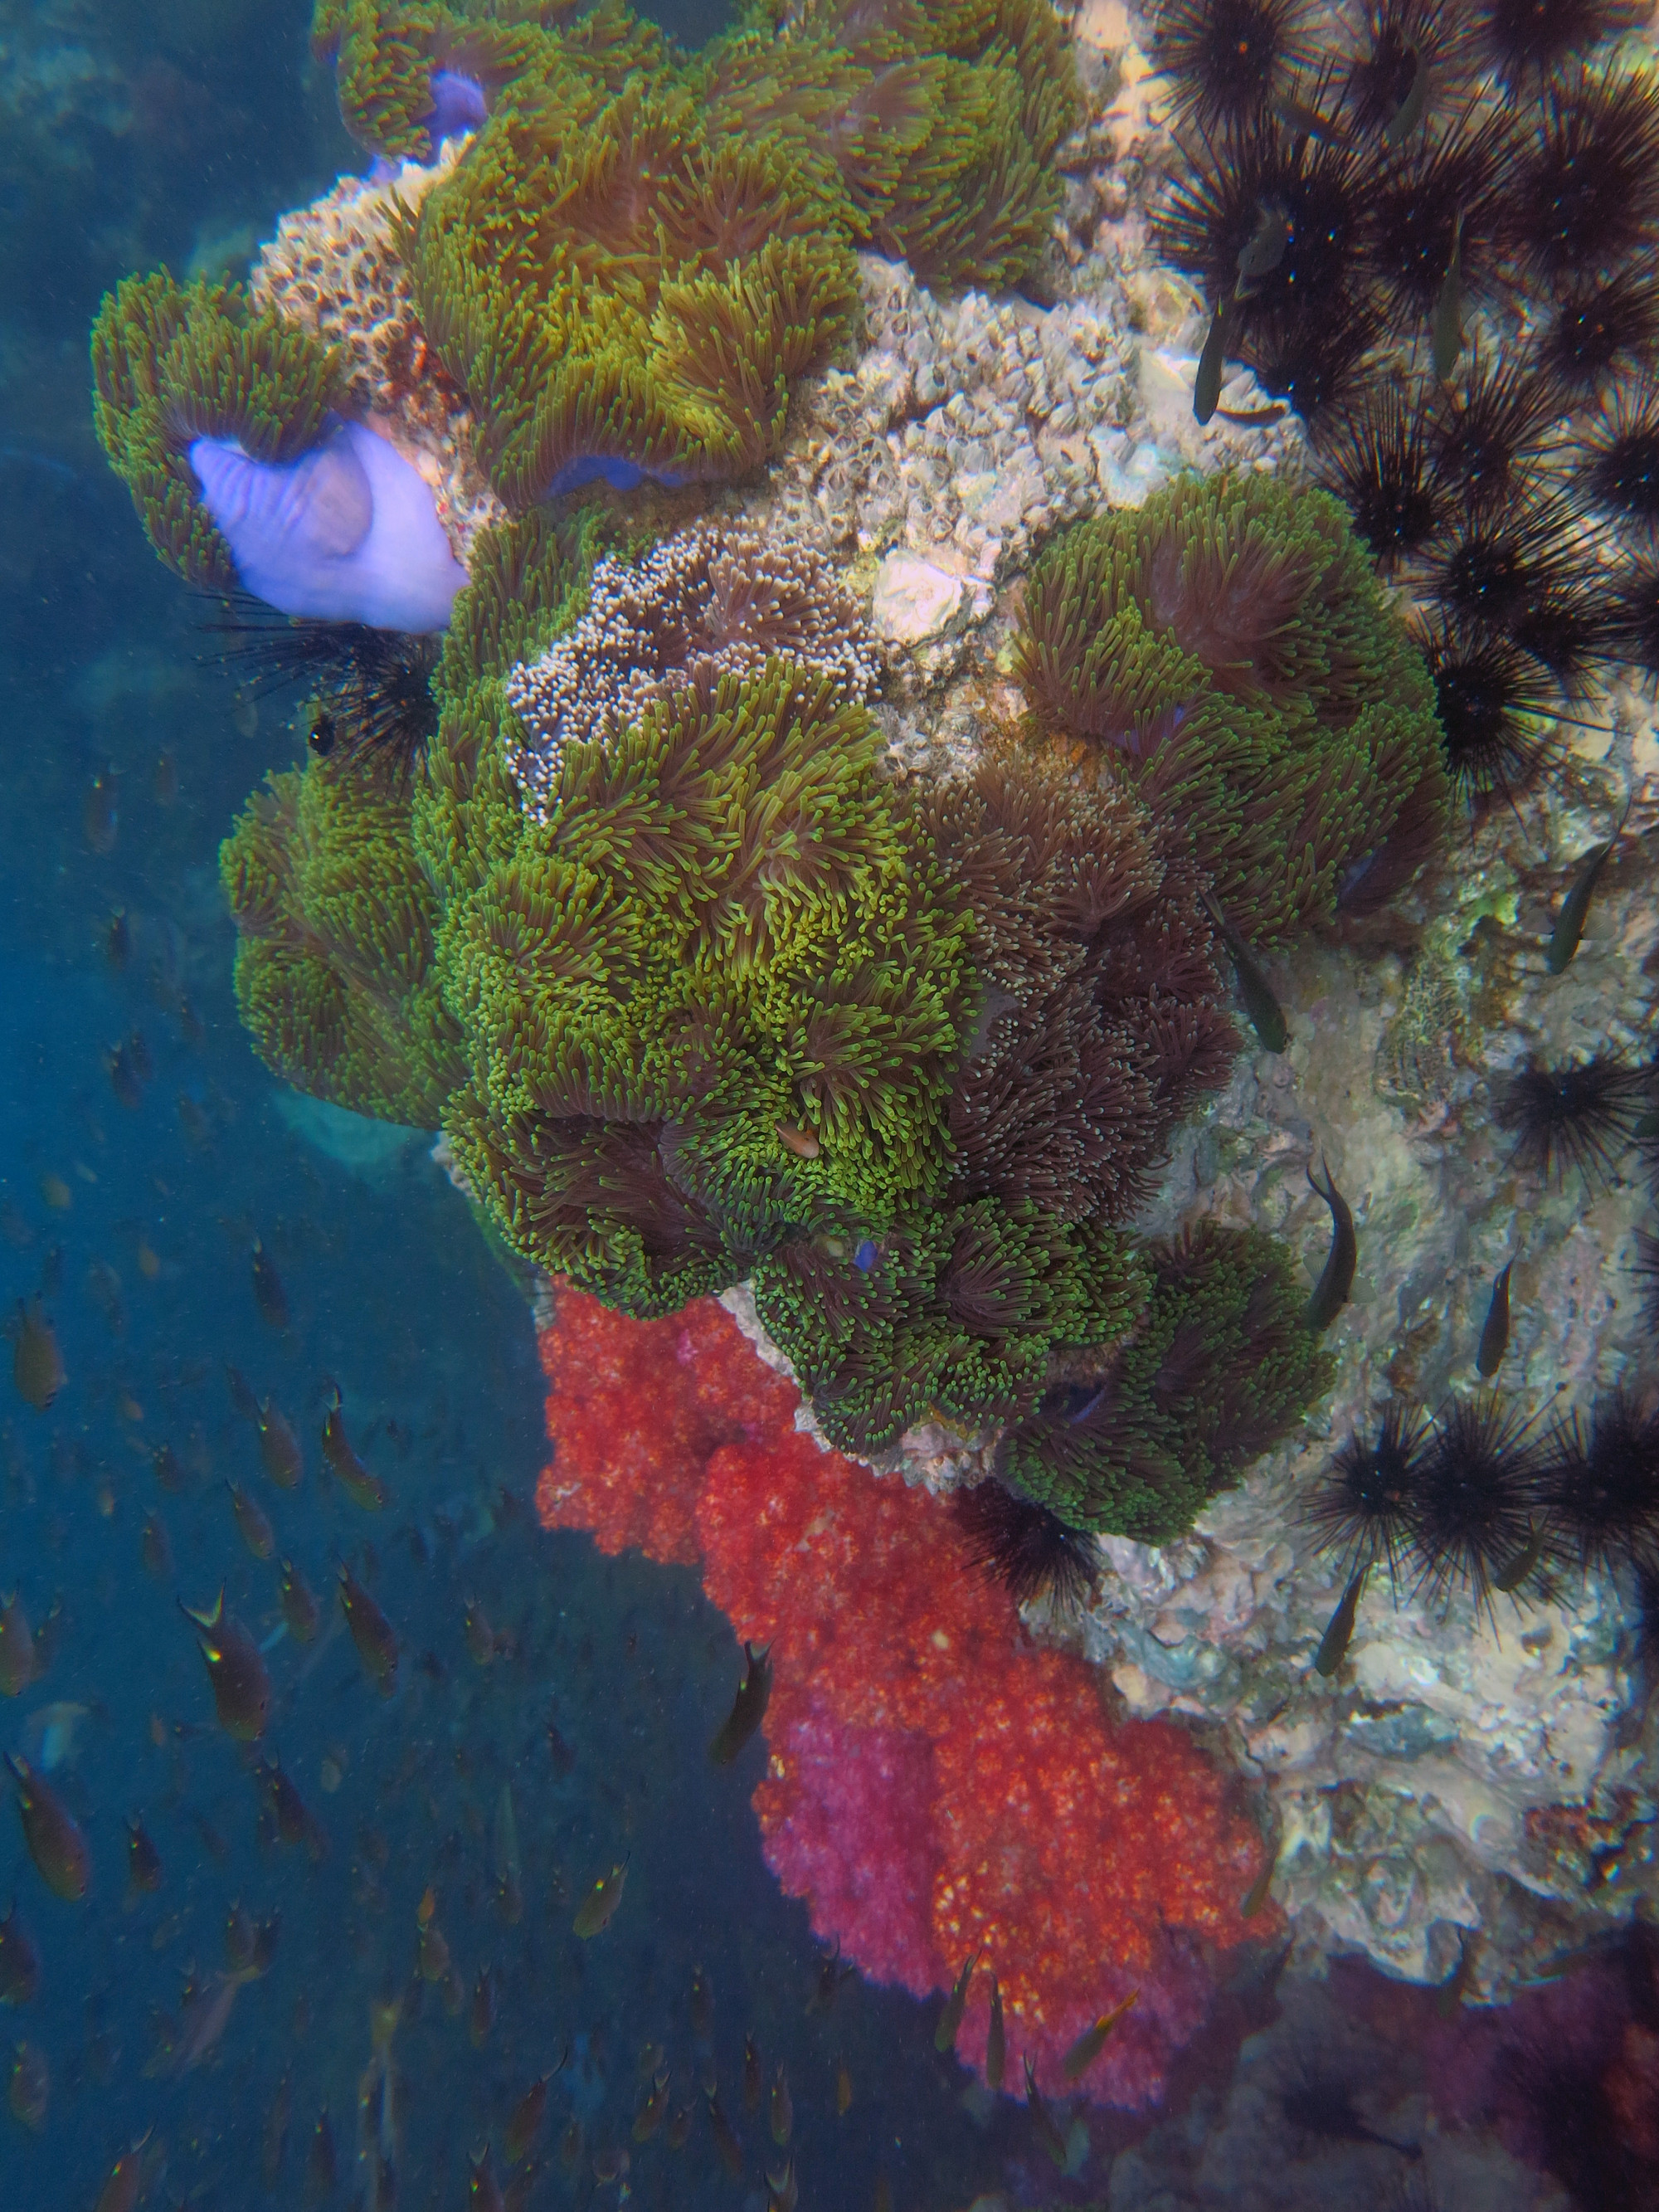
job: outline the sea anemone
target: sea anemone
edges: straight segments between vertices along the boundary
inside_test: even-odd
[[[1426,1588],[1436,1602],[1442,1602],[1458,1584],[1472,1591],[1477,1609],[1490,1609],[1493,1578],[1527,1549],[1538,1506],[1538,1446],[1528,1439],[1527,1417],[1492,1392],[1451,1401],[1437,1419],[1434,1434],[1415,1466],[1409,1520],[1410,1551],[1418,1571],[1416,1588]]]
[[[1170,79],[1176,110],[1206,131],[1243,125],[1256,117],[1297,71],[1311,66],[1315,52],[1308,35],[1310,0],[1160,0],[1152,19],[1152,54],[1158,70]]]
[[[1049,1595],[1059,1609],[1077,1610],[1086,1601],[1101,1566],[1096,1539],[1088,1532],[1073,1528],[1047,1507],[1013,1492],[994,1478],[956,1492],[955,1514],[965,1538],[969,1562],[1006,1587],[1018,1604]]]
[[[1355,405],[1340,410],[1328,429],[1322,425],[1316,442],[1321,482],[1346,506],[1354,529],[1385,574],[1404,559],[1425,551],[1440,532],[1449,511],[1445,490],[1431,464],[1424,410],[1390,383],[1368,384]]]
[[[1392,1585],[1397,1593],[1401,1559],[1409,1538],[1411,1503],[1416,1468],[1427,1428],[1421,1414],[1396,1398],[1385,1405],[1374,1443],[1367,1443],[1357,1431],[1341,1446],[1297,1518],[1315,1531],[1317,1549],[1343,1553],[1341,1574],[1345,1581],[1361,1570],[1386,1560]]]
[[[1511,1163],[1560,1184],[1567,1166],[1579,1170],[1589,1188],[1610,1179],[1616,1152],[1632,1139],[1653,1089],[1653,1072],[1611,1054],[1598,1054],[1583,1062],[1553,1069],[1532,1060],[1509,1077],[1498,1095],[1493,1115],[1499,1127],[1516,1136]]]
[[[1559,763],[1563,751],[1552,724],[1559,702],[1546,672],[1532,657],[1507,640],[1485,636],[1443,621],[1420,639],[1433,683],[1448,775],[1474,814],[1481,817],[1498,801],[1508,805]]]
[[[1539,1498],[1559,1549],[1572,1557],[1583,1572],[1606,1571],[1625,1561],[1638,1561],[1649,1573],[1659,1572],[1659,1413],[1642,1413],[1635,1400],[1621,1388],[1595,1403],[1587,1425],[1578,1411],[1553,1427],[1539,1480]]]

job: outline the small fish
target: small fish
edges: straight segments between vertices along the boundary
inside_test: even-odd
[[[279,1487],[291,1490],[300,1485],[303,1472],[303,1454],[296,1434],[273,1400],[268,1397],[258,1411],[257,1419],[261,1462],[270,1480]]]
[[[497,1638],[482,1604],[475,1598],[465,1598],[464,1601],[464,1630],[469,1652],[475,1663],[482,1667],[491,1663],[497,1654]]]
[[[852,2079],[845,2060],[838,2061],[836,2081],[836,2105],[837,2117],[843,2117],[852,2106],[854,2096]]]
[[[690,2137],[692,2115],[690,2106],[678,2107],[670,2116],[665,2132],[665,2142],[670,2148],[676,2150],[684,2148]]]
[[[1263,1864],[1241,1903],[1240,1909],[1241,1918],[1251,1919],[1261,1911],[1268,1898],[1278,1863],[1277,1851],[1270,1851],[1265,1856]]]
[[[378,1511],[385,1509],[392,1500],[389,1487],[363,1464],[347,1439],[342,1417],[343,1400],[337,1387],[332,1390],[322,1435],[323,1451],[330,1467],[354,1503],[365,1510]]]
[[[1358,1606],[1369,1568],[1364,1565],[1352,1576],[1325,1631],[1314,1661],[1315,1668],[1323,1678],[1334,1675],[1347,1653],[1355,1624]]]
[[[838,1938],[831,1951],[820,1955],[812,1993],[805,2008],[806,2013],[828,2012],[833,2008],[841,1984],[857,1971],[851,1966],[840,1961]]]
[[[276,1539],[270,1522],[255,1499],[242,1486],[228,1480],[227,1485],[239,1534],[251,1555],[262,1562],[270,1559],[276,1553]]]
[[[743,2100],[745,2110],[751,2112],[758,2109],[763,2096],[763,2086],[760,2054],[752,2033],[746,2033],[744,2038],[743,2067]]]
[[[1076,2082],[1099,2056],[1113,2029],[1135,2005],[1139,1993],[1137,1989],[1099,2017],[1077,2038],[1066,2052],[1061,2068],[1067,2081]]]
[[[159,1853],[146,1831],[140,1815],[127,1816],[129,1899],[134,1903],[140,1895],[154,1893],[161,1887],[162,1866]]]
[[[517,2105],[508,2122],[503,2138],[503,2159],[508,2166],[519,2165],[530,2153],[541,2132],[544,2122],[550,2076],[544,2075],[533,2082]]]
[[[1246,298],[1256,280],[1271,273],[1282,261],[1293,229],[1288,211],[1280,202],[1265,201],[1259,204],[1257,222],[1249,240],[1237,255],[1237,282],[1233,298]]]
[[[757,1648],[744,1642],[745,1674],[738,1687],[731,1713],[708,1746],[709,1760],[719,1766],[731,1764],[761,1725],[769,1704],[773,1681],[773,1668],[769,1658],[770,1644]]]
[[[1197,423],[1207,424],[1216,411],[1224,380],[1230,301],[1224,299],[1216,309],[1197,363],[1194,380],[1193,413]]]
[[[496,1885],[497,1915],[506,1925],[517,1925],[523,1914],[521,1868],[515,1814],[510,1783],[504,1782],[497,1802],[492,1840],[492,1860]]]
[[[143,1103],[143,1085],[136,1069],[129,1046],[122,1042],[109,1049],[103,1057],[114,1096],[121,1105],[129,1110],[137,1110]]]
[[[14,1382],[21,1397],[35,1410],[44,1412],[52,1404],[68,1378],[53,1326],[37,1297],[27,1308],[19,1298],[9,1331],[12,1337]]]
[[[1528,1540],[1520,1551],[1493,1576],[1493,1588],[1504,1594],[1512,1594],[1521,1587],[1539,1565],[1547,1536],[1547,1523],[1541,1518],[1534,1524],[1530,1524]]]
[[[1509,1289],[1513,1261],[1504,1267],[1495,1279],[1476,1357],[1477,1370],[1483,1378],[1490,1379],[1498,1370],[1507,1346],[1510,1326]]]
[[[568,2173],[574,2173],[581,2163],[585,2141],[582,2123],[579,2116],[573,2115],[562,2132],[558,2148],[560,2163]]]
[[[173,1571],[173,1555],[166,1525],[158,1514],[152,1511],[146,1515],[141,1532],[141,1557],[146,1571],[157,1581],[171,1580]]]
[[[170,1443],[163,1443],[152,1449],[151,1457],[152,1468],[157,1480],[163,1491],[170,1494],[179,1494],[188,1487],[189,1478],[185,1468]]]
[[[179,1609],[198,1631],[198,1640],[213,1691],[219,1723],[228,1734],[240,1741],[256,1741],[265,1733],[271,1697],[270,1679],[258,1647],[248,1632],[224,1610],[224,1591],[222,1586],[210,1610],[197,1611],[179,1600]]]
[[[261,1408],[256,1395],[239,1369],[227,1360],[224,1364],[224,1371],[233,1410],[257,1428],[261,1419]]]
[[[935,2029],[934,2042],[936,2050],[942,2053],[953,2050],[964,2012],[970,1981],[981,1952],[977,1948],[969,1957],[961,1970],[944,2007]]]
[[[176,1109],[180,1126],[187,1143],[194,1152],[206,1151],[213,1140],[213,1127],[201,1104],[187,1092],[180,1091],[176,1098]]]
[[[769,2122],[773,2142],[781,2148],[787,2148],[793,2135],[793,2102],[787,2082],[785,2064],[779,2061],[770,2092],[769,2112]]]
[[[861,1273],[867,1274],[873,1273],[879,1261],[879,1249],[874,1240],[866,1237],[856,1242],[852,1255],[853,1265]]]
[[[1038,2140],[1056,2166],[1063,2171],[1067,2162],[1067,2148],[1065,2136],[1037,2087],[1033,2058],[1028,2051],[1024,2059],[1027,2102]]]
[[[441,1982],[451,1968],[448,1944],[435,1923],[436,1901],[434,1889],[429,1886],[422,1895],[416,1913],[418,1936],[416,1970],[421,1980],[430,1984]]]
[[[1264,974],[1243,937],[1203,891],[1199,893],[1200,902],[1223,941],[1232,965],[1245,1011],[1261,1045],[1273,1053],[1284,1053],[1289,1040],[1288,1027],[1281,1008]]]
[[[626,1858],[595,1881],[575,1914],[572,1927],[576,1936],[588,1941],[608,1926],[621,1902],[629,1864]]]
[[[40,1981],[40,1959],[36,1947],[21,1922],[15,1902],[0,1921],[0,2004],[15,2007],[31,2001],[38,1990]]]
[[[1268,102],[1272,113],[1296,135],[1313,137],[1327,143],[1340,143],[1345,135],[1339,125],[1328,120],[1316,110],[1288,94],[1280,94]]]
[[[655,2136],[667,2117],[672,2075],[668,2067],[659,2068],[643,2095],[635,2113],[631,2130],[633,2141],[643,2142]]]
[[[1462,240],[1463,215],[1461,208],[1455,216],[1452,246],[1448,265],[1437,293],[1431,319],[1431,359],[1434,374],[1441,381],[1450,380],[1463,347]]]
[[[708,2040],[712,2023],[712,1987],[705,1969],[700,1965],[694,1968],[690,1988],[690,2011],[694,2037],[702,2043]]]
[[[1322,1169],[1325,1176],[1323,1187],[1314,1178],[1310,1166],[1306,1171],[1310,1186],[1329,1206],[1333,1218],[1333,1237],[1326,1264],[1311,1297],[1304,1316],[1307,1328],[1316,1335],[1328,1327],[1350,1296],[1357,1265],[1357,1238],[1352,1212],[1330,1178],[1328,1169],[1322,1158]]]
[[[251,1254],[252,1280],[256,1304],[262,1318],[272,1329],[287,1330],[290,1322],[289,1308],[279,1274],[257,1235],[252,1241]]]
[[[319,1621],[319,1603],[293,1560],[284,1558],[279,1564],[279,1583],[282,1609],[289,1635],[299,1644],[308,1644],[314,1638]]]
[[[61,1176],[49,1172],[40,1176],[39,1187],[43,1201],[54,1211],[67,1211],[73,1206],[73,1194],[70,1187]]]
[[[337,2177],[336,2154],[327,2106],[323,2106],[314,2124],[307,2153],[306,2180],[306,2202],[310,2207],[320,2204],[333,2195]]]
[[[1617,845],[1631,811],[1629,800],[1613,836],[1588,852],[1580,861],[1557,919],[1547,952],[1546,967],[1551,975],[1560,975],[1571,962],[1580,944],[1590,901],[1604,866]]]
[[[314,1863],[319,1863],[326,1854],[326,1838],[306,1805],[298,1789],[282,1767],[279,1759],[272,1758],[256,1767],[256,1776],[266,1795],[279,1841],[289,1846],[304,1846]]]
[[[58,1794],[21,1757],[9,1753],[3,1755],[16,1787],[20,1818],[26,1844],[39,1872],[52,1892],[67,1901],[79,1901],[86,1896],[89,1882],[90,1856],[84,1833]]]
[[[350,1633],[364,1668],[374,1680],[381,1696],[390,1698],[395,1688],[399,1655],[398,1639],[381,1609],[353,1574],[348,1563],[342,1562],[339,1570],[340,1601]]]
[[[36,1653],[33,1633],[18,1592],[0,1599],[0,1696],[15,1697],[21,1695],[37,1678]]]
[[[796,2212],[799,2205],[799,2187],[792,2156],[781,2169],[769,2169],[767,2172],[768,2197],[767,2212]]]
[[[126,1316],[120,1277],[116,1269],[102,1258],[95,1258],[88,1266],[86,1279],[88,1294],[98,1306],[112,1334],[119,1335],[125,1332]]]
[[[1384,143],[1391,146],[1401,146],[1424,118],[1430,85],[1431,71],[1427,55],[1420,51],[1409,55],[1415,64],[1412,81],[1398,108],[1384,127],[1382,134]]]
[[[118,972],[127,966],[131,953],[131,937],[125,910],[118,908],[112,911],[106,926],[103,939],[105,955],[112,968]]]
[[[1460,1954],[1455,1966],[1437,1990],[1436,2007],[1437,2015],[1443,2020],[1451,2019],[1460,2008],[1472,1979],[1476,1956],[1480,1948],[1480,1936],[1465,1928],[1460,1931]]]
[[[50,2098],[51,2075],[47,2061],[38,2047],[24,2040],[15,2046],[7,2099],[14,2118],[31,2132],[38,2133],[44,2127]]]
[[[292,2067],[283,2072],[269,2107],[262,2135],[261,2177],[266,2191],[273,2191],[279,2179],[285,2155],[291,2112],[292,2091]]]
[[[1242,410],[1217,408],[1214,411],[1224,420],[1241,427],[1258,427],[1268,425],[1284,418],[1289,410],[1284,403],[1273,403],[1256,409]]]
[[[1006,2034],[1000,1989],[994,1972],[991,1978],[990,2014],[988,2033],[985,2067],[987,2086],[994,2092],[1000,2092],[1006,2069]]]
[[[720,2106],[717,2093],[711,2089],[706,2092],[706,2105],[717,2151],[728,2176],[734,2180],[740,2179],[744,2166],[741,2144],[730,2121]]]
[[[503,2201],[500,2187],[494,2174],[490,2145],[486,2142],[482,2149],[471,2156],[468,2200],[469,2212],[503,2212]],[[371,2204],[380,2201],[372,2196]]]
[[[789,1125],[779,1123],[775,1125],[775,1133],[780,1142],[792,1155],[804,1160],[814,1160],[820,1157],[822,1149],[818,1138],[812,1131]]]
[[[134,2212],[142,2192],[154,2177],[151,2172],[152,2161],[144,2155],[151,2136],[149,2130],[115,2160],[106,2177],[95,2204],[94,2212]]]
[[[94,775],[83,797],[82,816],[83,832],[88,847],[97,854],[106,855],[114,850],[118,833],[119,812],[119,776],[112,766]]]
[[[496,2010],[496,1998],[493,1974],[487,1966],[479,1969],[475,1983],[469,2019],[469,2034],[474,2048],[481,2048],[488,2039],[495,2023]]]

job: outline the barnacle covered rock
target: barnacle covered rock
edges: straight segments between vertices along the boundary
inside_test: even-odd
[[[1168,849],[1191,855],[1209,875],[1222,908],[1248,939],[1270,943],[1410,876],[1443,837],[1448,799],[1432,689],[1424,660],[1392,616],[1340,506],[1327,495],[1252,473],[1181,479],[1135,509],[1117,512],[1073,530],[1033,567],[1016,666],[1039,723],[1099,744],[1104,767],[1151,809]]]
[[[355,1111],[421,1128],[438,1127],[448,1095],[465,1073],[459,1030],[443,1007],[433,958],[437,908],[410,842],[409,789],[399,779],[314,759],[302,770],[273,774],[251,799],[221,854],[221,880],[240,934],[234,978],[239,1012],[266,1065],[301,1090]]]
[[[769,658],[780,654],[831,679],[852,699],[867,700],[876,690],[880,667],[854,605],[822,557],[810,545],[764,537],[752,530],[703,522],[659,541],[635,564],[608,555],[593,569],[586,613],[532,662],[513,669],[506,690],[526,739],[513,760],[514,772],[532,807],[541,808],[568,745],[602,738],[635,719],[647,702],[692,684],[711,690],[723,674],[757,674]]]

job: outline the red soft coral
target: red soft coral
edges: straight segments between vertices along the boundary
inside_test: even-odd
[[[898,1982],[919,1996],[947,1986],[975,1947],[999,1977],[1007,2016],[1011,2082],[1029,2051],[1045,2089],[1063,2090],[1062,2054],[1097,2013],[1133,1988],[1139,1999],[1081,2086],[1101,2100],[1143,2106],[1161,2094],[1170,2060],[1206,2016],[1214,1954],[1244,1936],[1237,1905],[1260,1863],[1260,1838],[1230,1796],[1225,1777],[1177,1727],[1108,1719],[1097,1674],[1073,1656],[1031,1646],[1006,1592],[974,1573],[955,1521],[927,1493],[880,1481],[794,1430],[795,1389],[762,1365],[725,1311],[706,1300],[667,1322],[630,1324],[566,1291],[542,1345],[556,1455],[538,1494],[544,1523],[591,1528],[605,1551],[635,1544],[658,1559],[702,1560],[707,1589],[744,1639],[776,1644],[777,1675],[765,1726],[770,1759],[756,1796],[768,1860],[787,1892],[808,1899],[815,1932],[875,1980]],[[983,2064],[989,1985],[981,1974],[957,2045],[965,2059]]]

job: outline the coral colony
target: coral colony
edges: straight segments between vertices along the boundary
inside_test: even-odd
[[[242,1017],[270,1067],[314,1097],[444,1134],[459,1176],[510,1250],[553,1279],[545,1519],[701,1566],[741,1637],[781,1645],[759,1807],[771,1863],[851,1961],[923,1992],[983,1946],[1042,2087],[1091,2020],[1138,1990],[1086,2090],[1144,2104],[1202,2019],[1262,1849],[1206,1755],[1166,1723],[1107,1724],[1082,1662],[1024,1643],[1009,1595],[1073,1607],[1105,1566],[1099,1534],[1166,1545],[1322,1397],[1334,1368],[1320,1337],[1353,1276],[1316,1312],[1281,1241],[1212,1218],[1156,1238],[1134,1227],[1178,1125],[1230,1076],[1234,972],[1260,1041],[1282,1048],[1286,1027],[1254,956],[1381,909],[1453,849],[1457,799],[1480,822],[1559,761],[1551,727],[1612,655],[1656,668],[1656,403],[1627,373],[1653,337],[1659,106],[1651,79],[1591,55],[1623,10],[1378,4],[1328,51],[1297,0],[1163,0],[1150,25],[1182,151],[1157,238],[1206,291],[1211,380],[1233,361],[1306,422],[1322,489],[1250,470],[1194,476],[1053,536],[1029,570],[1009,659],[1024,709],[948,778],[894,777],[872,708],[884,678],[860,583],[808,541],[734,519],[732,493],[780,455],[799,380],[842,357],[859,319],[858,250],[906,262],[921,284],[1045,290],[1057,147],[1085,113],[1069,46],[1046,0],[778,8],[687,58],[617,1],[526,18],[320,0],[313,34],[372,171],[281,227],[251,289],[135,276],[106,299],[92,337],[98,431],[158,554],[191,586],[294,619],[249,649],[312,685],[310,759],[252,796],[222,854]],[[1492,1599],[1539,1568],[1653,1571],[1659,1464],[1652,1419],[1624,1396],[1540,1439],[1494,1400],[1451,1404],[1436,1426],[1397,1401],[1343,1449],[1307,1514],[1348,1573]],[[1649,1130],[1652,1071],[1598,1059],[1522,1071],[1499,1103],[1522,1171],[1604,1177]],[[921,1425],[975,1453],[994,1488],[955,1514],[853,1463],[892,1465]],[[708,1299],[741,1286],[817,1433]],[[974,1990],[961,2048],[984,2058],[988,2000]]]

